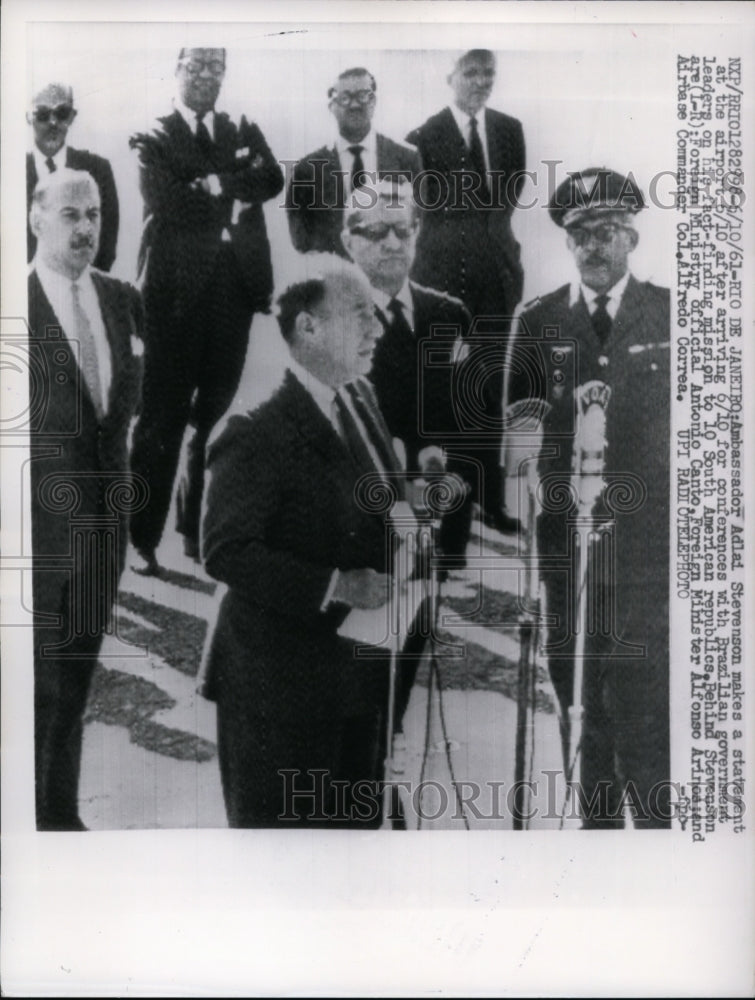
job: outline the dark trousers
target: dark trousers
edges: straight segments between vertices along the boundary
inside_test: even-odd
[[[625,808],[632,815],[634,827],[663,829],[670,827],[669,674],[668,610],[663,601],[647,613],[642,630],[635,629],[634,645],[644,647],[644,655],[628,655],[621,615],[633,596],[620,586],[616,592],[607,586],[597,592],[587,591],[592,613],[599,619],[601,610],[611,606],[618,611],[617,621],[605,616],[611,627],[606,633],[586,635],[582,699],[581,783],[583,829],[623,828]],[[566,760],[570,739],[568,710],[573,701],[575,614],[575,582],[568,591],[566,574],[555,572],[544,574],[548,615],[557,615],[557,622],[548,630],[549,668],[562,713],[562,738],[567,772],[574,762],[575,748],[571,747],[570,759]]]
[[[172,491],[183,438],[189,421],[195,429],[189,445],[186,475],[179,492],[179,531],[193,540],[198,540],[204,480],[205,448],[212,428],[228,409],[238,388],[246,355],[253,311],[230,244],[223,244],[211,275],[191,311],[177,316],[172,308],[170,290],[145,281],[146,342],[142,405],[134,433],[131,470],[145,479],[149,487],[149,499],[144,508],[134,514],[130,523],[133,544],[141,550],[154,551],[161,539],[170,506]]]
[[[69,588],[65,588],[59,608],[61,625],[53,627],[34,626],[34,652],[35,768],[37,829],[47,831],[77,830],[82,828],[78,812],[78,793],[83,733],[83,721],[91,681],[102,642],[102,634],[83,634],[76,634],[72,626],[72,611]]]

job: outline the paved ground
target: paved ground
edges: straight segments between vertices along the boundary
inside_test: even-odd
[[[90,829],[211,828],[226,826],[216,754],[214,706],[196,693],[197,679],[208,624],[216,607],[215,583],[181,553],[178,537],[169,531],[158,554],[167,571],[165,579],[143,578],[127,568],[120,585],[117,634],[106,639],[88,707],[81,781],[81,816]],[[396,779],[409,782],[410,791],[403,793],[410,827],[453,829],[465,825],[454,786],[466,801],[463,811],[471,828],[511,828],[511,818],[505,795],[513,781],[518,637],[515,621],[519,563],[512,540],[476,525],[470,548],[470,568],[453,576],[444,587],[440,618],[443,639],[457,647],[453,656],[437,659],[441,693],[434,678],[431,692],[429,661],[421,668],[405,721],[407,745],[404,768]],[[544,671],[538,671],[533,772],[559,768],[558,729],[552,689]],[[532,827],[559,826],[553,815],[533,821]]]

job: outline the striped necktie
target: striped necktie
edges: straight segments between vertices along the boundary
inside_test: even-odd
[[[338,425],[348,449],[362,474],[377,472],[386,479],[399,475],[402,471],[387,428],[380,413],[374,393],[365,379],[358,379],[341,387],[334,398],[334,408]]]
[[[80,366],[98,421],[104,416],[104,409],[96,345],[90,321],[88,316],[81,303],[79,285],[75,282],[71,284],[75,333],[79,346]]]

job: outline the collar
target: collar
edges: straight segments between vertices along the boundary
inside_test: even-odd
[[[631,272],[627,270],[623,277],[605,293],[610,297],[606,308],[610,316],[614,319],[631,276]],[[575,281],[571,282],[569,304],[570,308],[576,305],[580,298],[583,298],[590,313],[595,307],[595,300],[599,293],[583,285],[581,281]]]
[[[332,408],[336,390],[324,384],[290,355],[287,362],[287,368],[308,392],[328,421],[332,425]]]
[[[408,278],[407,278],[398,293],[394,296],[390,296],[382,290],[374,287],[372,289],[373,300],[376,306],[389,318],[388,305],[393,298],[398,300],[402,305],[409,318],[413,312],[413,302]]]
[[[467,141],[470,121],[471,116],[467,112],[463,111],[454,104],[450,104],[449,108],[465,141]],[[485,117],[486,105],[475,115],[478,125],[478,131],[483,135],[485,130]]]
[[[46,162],[48,158],[43,155],[36,145],[32,149],[37,174],[38,178],[44,178],[49,172]],[[57,170],[66,167],[67,149],[67,142],[63,145],[52,158]]]
[[[91,290],[96,293],[92,282],[91,266],[87,267],[75,281],[62,273],[54,270],[47,265],[38,253],[34,257],[32,266],[36,271],[46,295],[49,288],[59,288],[76,283],[82,292]]]
[[[345,153],[352,155],[349,151],[349,147],[357,144],[363,147],[363,152],[370,154],[374,152],[376,147],[376,135],[374,129],[370,130],[359,143],[351,143],[337,132],[334,144],[336,151],[341,159]]]
[[[196,135],[197,125],[197,113],[187,107],[178,97],[174,97],[173,103],[175,108],[186,122],[190,129],[192,134]],[[211,136],[214,140],[215,130],[215,111],[211,110],[205,114],[203,120],[207,126]]]

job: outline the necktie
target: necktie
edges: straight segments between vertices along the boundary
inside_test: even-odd
[[[478,124],[476,118],[472,116],[470,119],[470,143],[469,148],[471,169],[481,178],[480,194],[487,193],[488,189],[487,184],[487,177],[484,154],[481,140],[478,129]]]
[[[364,175],[365,173],[364,163],[361,154],[364,147],[361,145],[353,145],[348,147],[349,151],[353,154],[353,159],[351,175],[351,186],[353,191],[363,185],[366,179]]]
[[[361,475],[377,472],[386,478],[401,471],[386,427],[377,407],[376,402],[364,383],[359,380],[340,387],[334,399],[334,409],[342,437]]]
[[[204,121],[204,114],[197,114],[197,127],[196,134],[197,144],[203,154],[207,155],[213,150],[213,143],[207,126]]]
[[[606,294],[600,294],[595,298],[596,308],[592,314],[591,321],[594,331],[599,341],[601,347],[604,347],[612,329],[612,320],[605,306],[609,300],[610,296]]]
[[[81,303],[80,296],[80,288],[76,283],[72,283],[72,296],[75,333],[79,346],[79,355],[80,365],[98,420],[102,419],[104,411],[96,347],[93,331],[88,317]]]
[[[45,161],[47,167],[50,173],[54,172],[58,169],[52,157],[48,157]]]
[[[414,335],[413,331],[406,317],[403,304],[395,298],[392,298],[387,307],[393,318],[392,325],[394,330],[401,333],[403,335],[407,335],[413,339]]]

